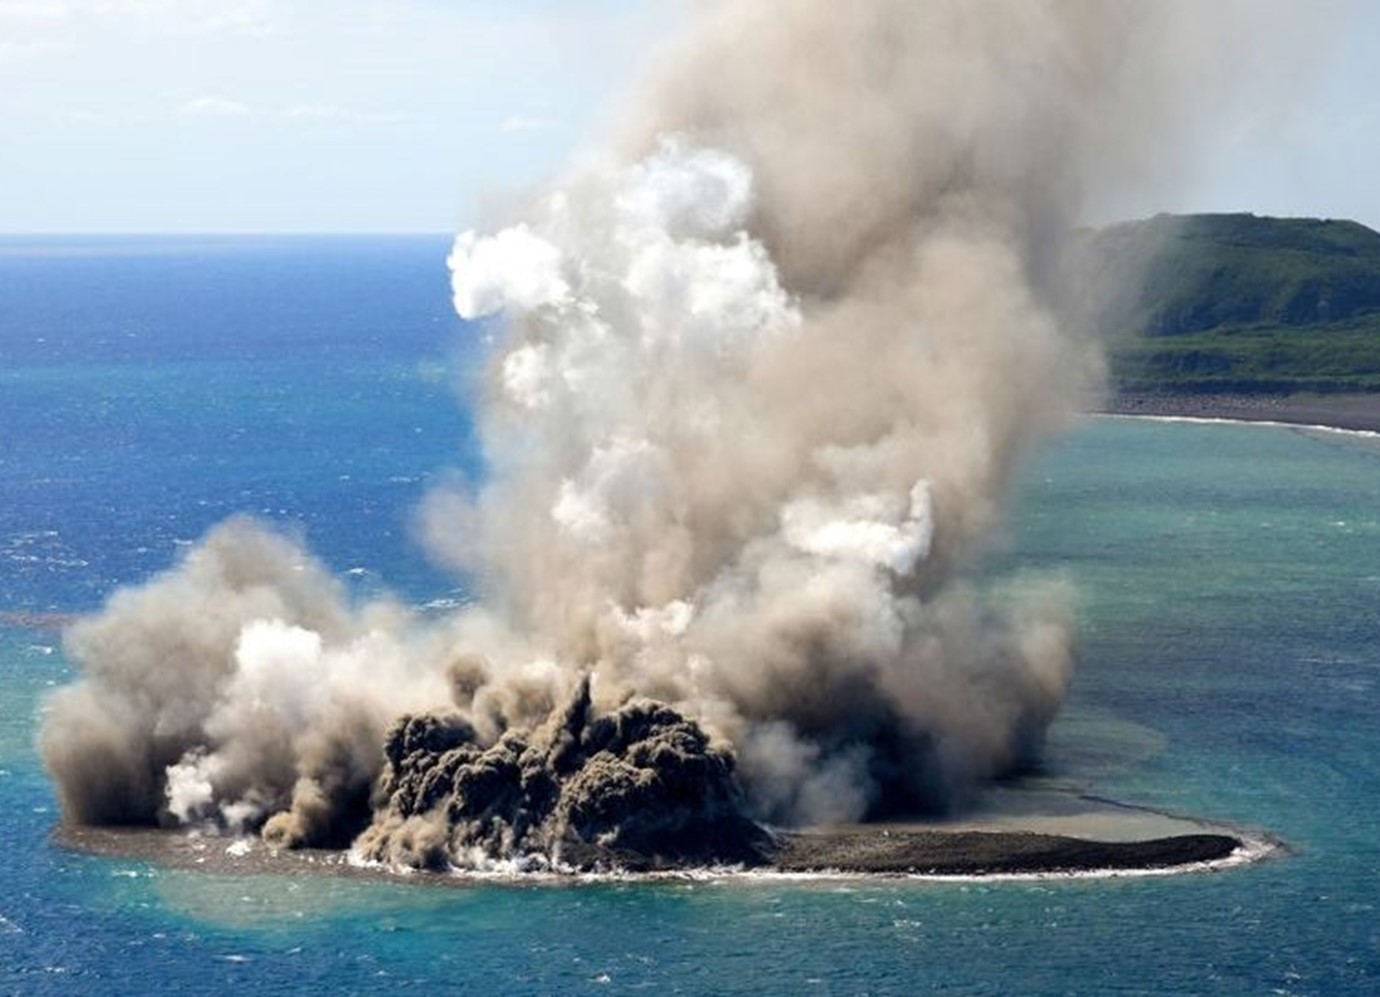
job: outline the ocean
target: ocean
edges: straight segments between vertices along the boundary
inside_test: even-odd
[[[1380,991],[1380,482],[1380,438],[1312,430],[1113,419],[1090,419],[1029,462],[983,570],[998,576],[1030,571],[1065,576],[1079,593],[1080,664],[1070,700],[1051,730],[1040,781],[1139,805],[1266,830],[1289,843],[1290,855],[1226,871],[1178,875],[954,881],[697,877],[663,881],[473,882],[451,888],[339,878],[213,875],[68,852],[51,843],[57,802],[32,744],[44,694],[74,676],[61,648],[60,624],[166,567],[213,522],[246,511],[295,532],[360,595],[392,590],[415,604],[453,605],[467,597],[464,583],[429,563],[413,538],[412,511],[429,486],[450,476],[479,481],[485,471],[468,409],[483,356],[483,330],[455,319],[448,298],[445,238],[6,238],[0,239],[0,900],[0,993],[380,993],[413,987],[456,993],[1167,993],[1365,994]]]

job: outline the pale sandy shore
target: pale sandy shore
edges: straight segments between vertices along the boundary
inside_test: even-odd
[[[1228,395],[1125,394],[1112,397],[1099,410],[1104,414],[1234,420],[1250,422],[1272,422],[1293,425],[1323,426],[1337,429],[1380,433],[1380,395],[1362,394],[1302,395]]]

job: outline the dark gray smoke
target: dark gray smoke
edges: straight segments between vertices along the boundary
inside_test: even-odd
[[[1021,457],[1064,423],[1098,386],[1099,352],[1052,316],[1064,238],[1083,207],[1172,145],[1182,90],[1201,101],[1228,7],[1085,0],[877,0],[852,6],[819,0],[734,0],[713,4],[636,107],[613,151],[587,159],[512,227],[491,236],[461,235],[451,256],[456,307],[465,318],[503,317],[481,410],[493,474],[478,496],[433,494],[422,515],[431,550],[486,583],[479,606],[424,624],[396,605],[346,606],[335,585],[298,547],[243,521],[216,530],[179,568],[72,629],[68,649],[86,677],[51,701],[42,744],[69,819],[217,825],[292,845],[347,842],[370,858],[431,866],[530,856],[582,865],[633,852],[672,860],[750,860],[760,841],[747,816],[779,822],[837,821],[954,806],[977,784],[1031,761],[1063,697],[1073,665],[1071,599],[1059,584],[1028,581],[986,588],[970,578]]]
[[[378,785],[373,824],[358,840],[356,850],[369,861],[439,868],[490,864],[496,857],[523,856],[522,868],[575,866],[666,867],[727,861],[752,864],[763,861],[767,836],[747,815],[730,751],[711,742],[702,729],[666,705],[643,700],[627,704],[612,714],[593,716],[588,679],[581,682],[572,698],[533,732],[511,730],[486,748],[469,722],[459,714],[403,717],[392,727],[385,745],[386,766]]]

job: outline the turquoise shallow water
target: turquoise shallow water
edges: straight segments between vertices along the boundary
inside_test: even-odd
[[[1061,572],[1078,588],[1083,638],[1080,670],[1069,704],[1051,731],[1045,775],[1109,797],[1271,829],[1296,848],[1294,856],[1214,875],[1021,882],[702,882],[552,886],[485,884],[449,889],[313,878],[207,876],[67,853],[48,844],[56,806],[31,744],[42,693],[70,676],[56,632],[9,615],[0,637],[0,993],[381,992],[420,986],[460,993],[650,992],[797,993],[1374,993],[1380,985],[1380,619],[1380,441],[1292,430],[1103,420],[1082,427],[1028,467],[992,571]],[[233,509],[255,510],[304,529],[311,544],[359,586],[388,585],[419,601],[456,596],[456,583],[428,566],[408,539],[408,510],[435,476],[480,474],[467,418],[442,370],[472,367],[474,334],[449,318],[438,239],[83,243],[0,243],[0,595],[0,612],[61,613],[91,609],[110,587],[164,567],[184,542]]]

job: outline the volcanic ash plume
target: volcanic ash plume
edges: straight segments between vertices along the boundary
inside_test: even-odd
[[[968,579],[979,541],[991,528],[1016,461],[1077,405],[1099,369],[1088,347],[1060,331],[1045,305],[1073,213],[1133,134],[1156,118],[1153,50],[1166,35],[1149,5],[1069,2],[744,2],[717,4],[612,151],[587,160],[515,225],[491,236],[461,235],[451,254],[456,308],[495,337],[482,408],[491,473],[478,494],[435,493],[422,513],[433,551],[482,585],[482,602],[445,620],[418,620],[396,605],[353,607],[300,548],[245,521],[218,528],[172,572],[72,630],[67,646],[86,678],[53,698],[42,739],[69,818],[251,828],[282,844],[343,844],[379,860],[441,867],[523,857],[585,865],[625,852],[675,861],[750,860],[764,840],[750,818],[779,823],[840,821],[951,807],[976,784],[1029,762],[1064,693],[1072,662],[1067,595],[1049,583],[986,588]]]

